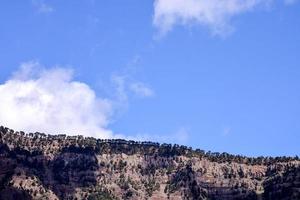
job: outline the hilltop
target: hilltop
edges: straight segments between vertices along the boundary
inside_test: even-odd
[[[300,161],[298,157],[249,157],[224,153],[213,153],[198,149],[194,150],[185,146],[144,142],[129,141],[118,139],[114,140],[108,139],[104,140],[81,136],[49,135],[42,133],[31,133],[17,132],[1,126],[0,131],[0,199],[87,199],[179,199],[218,199],[222,200],[237,199],[300,199]]]

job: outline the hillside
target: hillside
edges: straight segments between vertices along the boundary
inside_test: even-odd
[[[80,136],[50,135],[39,133],[31,133],[17,132],[1,126],[0,133],[0,200],[21,199],[84,199],[94,200],[99,199],[214,199],[226,200],[237,199],[252,199],[275,200],[279,199],[300,200],[300,161],[298,157],[261,157],[253,158],[222,153],[206,152],[198,149],[194,150],[185,146],[120,140],[104,140]]]

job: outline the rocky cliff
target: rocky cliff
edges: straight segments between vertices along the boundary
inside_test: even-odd
[[[32,133],[16,132],[4,127],[0,127],[0,200],[21,199],[84,199],[94,200],[107,199],[196,199],[218,199],[222,200],[241,199],[259,199],[264,200],[289,199],[300,200],[300,162],[298,157],[260,157],[254,158],[231,155],[227,153],[214,153],[201,150],[193,150],[185,146],[120,140],[104,140],[79,136],[53,135],[48,135],[40,133]]]

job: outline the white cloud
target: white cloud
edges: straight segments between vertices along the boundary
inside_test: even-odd
[[[250,11],[259,6],[265,6],[269,4],[272,0],[155,0],[154,5],[154,15],[153,22],[156,27],[160,30],[161,34],[165,34],[173,28],[173,26],[177,24],[186,25],[193,23],[199,24],[207,27],[211,30],[213,34],[217,34],[221,35],[226,34],[232,31],[232,27],[230,24],[231,19],[237,15]]]
[[[117,138],[115,137],[127,138],[123,135],[114,133],[107,126],[114,121],[116,117],[126,111],[129,106],[130,96],[134,94],[144,97],[148,97],[155,93],[141,82],[133,81],[129,74],[115,74],[111,76],[111,83],[110,87],[102,83],[109,94],[107,98],[99,97],[87,84],[73,80],[73,73],[72,69],[57,67],[46,69],[37,62],[32,61],[21,64],[20,69],[14,73],[12,77],[4,83],[0,85],[0,91],[1,95],[0,102],[0,124],[16,130],[20,130],[28,132],[42,132],[52,134],[62,134],[91,136],[99,138]]]
[[[112,131],[107,128],[113,110],[111,101],[107,99],[97,97],[95,93],[87,84],[73,80],[72,70],[57,67],[49,70],[45,70],[36,62],[23,63],[21,68],[11,79],[0,85],[0,91],[1,95],[0,102],[0,124],[18,130],[23,130],[29,132],[34,132],[36,131],[48,133],[82,134],[86,136],[91,136],[103,138],[113,137]]]
[[[137,82],[130,84],[130,90],[134,92],[137,96],[142,97],[150,97],[154,95],[154,91],[150,88],[144,84],[140,82]]]
[[[51,6],[47,4],[46,4],[44,0],[32,0],[32,3],[36,8],[39,13],[50,13],[54,11],[54,8]]]

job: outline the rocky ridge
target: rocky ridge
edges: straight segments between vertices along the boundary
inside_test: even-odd
[[[1,126],[0,131],[0,200],[19,199],[109,199],[216,199],[224,200],[239,199],[262,199],[267,200],[272,199],[300,199],[300,162],[298,157],[260,157],[254,158],[242,156],[236,156],[226,153],[216,153],[208,152],[198,149],[194,150],[185,146],[121,140],[104,140],[80,136],[48,135],[41,133],[31,133],[17,132]]]

